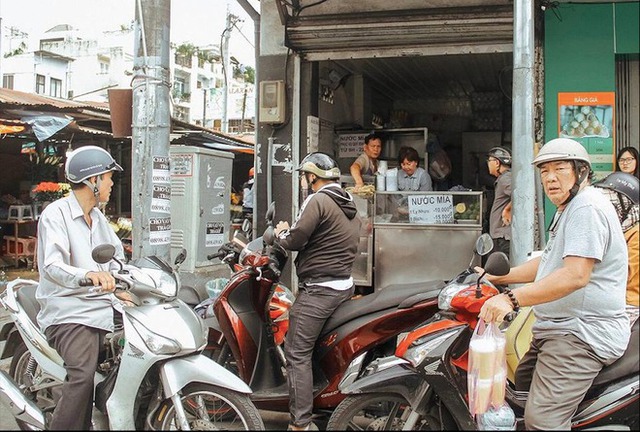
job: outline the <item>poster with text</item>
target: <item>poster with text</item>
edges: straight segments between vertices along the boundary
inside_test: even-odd
[[[574,139],[582,144],[589,154],[596,181],[603,178],[614,170],[615,154],[615,92],[568,92],[566,93],[558,93],[558,137]]]

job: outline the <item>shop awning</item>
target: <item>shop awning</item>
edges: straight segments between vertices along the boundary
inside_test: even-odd
[[[24,122],[17,120],[4,119],[0,119],[0,134],[10,134],[19,133],[24,131],[28,128],[28,124]]]
[[[172,132],[170,139],[170,144],[197,145],[219,150],[250,154],[254,154],[254,145],[250,143],[221,134],[218,134],[203,130],[203,131]]]
[[[314,61],[325,60],[453,54],[511,52],[513,36],[513,4],[498,5],[494,4],[485,6],[443,7],[406,10],[370,11],[353,11],[333,14],[327,9],[325,14],[292,16],[285,16],[285,45],[301,54],[307,60]],[[285,8],[280,0],[278,8]]]

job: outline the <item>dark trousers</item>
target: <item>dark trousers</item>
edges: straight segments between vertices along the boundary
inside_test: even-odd
[[[525,411],[525,422],[526,430],[570,430],[572,418],[595,378],[603,367],[603,363],[596,356],[588,345],[574,335],[568,335],[550,337],[546,339],[533,339],[529,350],[518,365],[515,378],[517,390],[524,391],[529,390]]]
[[[285,342],[285,355],[287,362],[287,370],[290,399],[289,404],[291,419],[291,423],[296,426],[303,427],[311,422],[313,407],[313,384],[312,355],[316,341],[325,323],[339,305],[353,296],[354,287],[341,291],[316,285],[306,286],[301,285],[296,299],[289,312],[289,327]]]
[[[53,417],[48,429],[53,430],[90,430],[94,396],[94,376],[98,363],[99,355],[102,348],[107,331],[78,324],[61,324],[47,327],[45,333],[50,344],[63,359],[67,375],[62,386],[62,395],[53,413]]]

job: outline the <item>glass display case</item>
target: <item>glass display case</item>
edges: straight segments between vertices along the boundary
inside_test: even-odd
[[[454,225],[458,224],[471,225],[482,225],[482,192],[418,192],[408,191],[406,192],[377,192],[374,221],[377,224],[387,224],[438,225]]]

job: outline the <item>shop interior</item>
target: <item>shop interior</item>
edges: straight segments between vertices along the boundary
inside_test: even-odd
[[[335,155],[342,172],[341,182],[346,188],[350,186],[349,166],[362,151],[361,144],[352,144],[374,130],[383,138],[383,149],[379,160],[386,161],[387,169],[398,168],[397,154],[401,146],[413,146],[421,157],[420,166],[426,169],[432,177],[434,202],[450,200],[446,205],[431,204],[423,206],[429,214],[417,215],[422,192],[391,192],[380,189],[376,178],[367,179],[377,187],[373,195],[356,194],[356,204],[365,220],[353,274],[357,284],[367,292],[423,280],[426,273],[435,278],[450,278],[469,263],[473,244],[483,229],[484,215],[492,199],[494,179],[487,173],[486,152],[493,146],[511,146],[512,88],[512,53],[492,53],[384,58],[342,59],[318,61],[311,67],[317,78],[318,95],[317,110],[320,127],[318,149]],[[449,250],[449,254],[416,253],[416,249],[405,246],[412,243],[431,246],[436,250]],[[411,216],[407,214],[405,203],[415,201]],[[442,211],[445,219],[439,219],[432,211]]]
[[[397,151],[404,142],[393,133],[385,133],[390,130],[427,128],[427,148],[421,148],[420,139],[406,137],[408,145],[414,146],[425,159],[442,157],[438,150],[443,150],[451,165],[449,173],[431,172],[435,190],[447,190],[457,185],[477,191],[494,184],[486,171],[485,156],[487,150],[496,145],[511,146],[511,129],[512,53],[497,53],[333,60],[318,62],[318,115],[321,121],[320,149],[334,147],[334,154],[340,155],[336,138],[341,133],[379,131],[390,145],[384,146],[381,160],[386,160],[390,169],[396,166]],[[339,159],[342,173],[347,172],[355,157]],[[400,135],[411,135],[411,130]],[[419,166],[424,167],[424,158]]]

